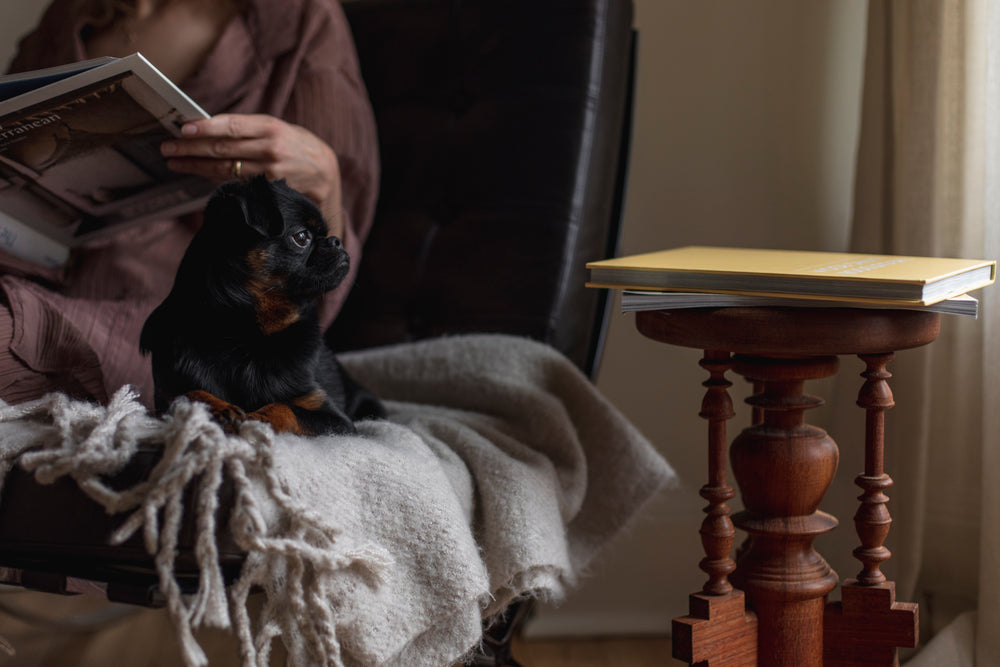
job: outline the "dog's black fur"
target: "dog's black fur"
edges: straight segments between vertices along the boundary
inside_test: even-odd
[[[338,238],[327,236],[328,227],[316,205],[283,182],[256,177],[248,181],[233,181],[220,186],[206,206],[203,226],[194,237],[181,262],[170,294],[145,322],[140,341],[141,348],[152,355],[156,408],[162,412],[175,397],[185,395],[208,404],[216,418],[232,431],[245,419],[267,421],[277,430],[308,434],[356,432],[353,421],[385,415],[378,399],[349,376],[323,341],[317,317],[318,303],[323,294],[339,285],[348,272],[349,259]]]

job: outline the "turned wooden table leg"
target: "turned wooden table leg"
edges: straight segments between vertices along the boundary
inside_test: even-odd
[[[710,372],[710,378],[702,384],[707,388],[699,416],[709,421],[708,450],[708,483],[701,488],[700,494],[709,504],[704,510],[707,515],[702,524],[700,532],[706,556],[698,566],[710,576],[701,592],[710,595],[722,595],[734,590],[727,577],[735,568],[735,563],[730,556],[735,536],[735,529],[731,519],[731,511],[727,504],[737,494],[727,481],[727,447],[726,422],[735,415],[731,399],[727,390],[732,385],[725,377],[725,373],[732,365],[729,353],[708,351],[700,365]]]
[[[751,419],[751,425],[758,425],[762,423],[764,412],[762,408],[758,406],[752,406]],[[738,561],[749,548],[752,537],[747,535],[736,551],[736,560]],[[763,381],[757,380],[752,382],[752,395],[762,394],[764,389]]]
[[[862,545],[854,550],[855,557],[862,562],[863,568],[856,578],[858,583],[866,585],[883,584],[887,579],[880,569],[881,562],[889,559],[891,554],[884,544],[890,528],[891,518],[887,507],[888,497],[884,492],[892,485],[892,480],[884,471],[884,423],[885,411],[894,406],[893,396],[887,382],[891,375],[885,368],[893,354],[880,355],[861,355],[868,368],[862,375],[866,381],[859,394],[858,405],[866,410],[865,472],[854,481],[864,492],[859,498],[861,505],[854,518],[856,529]]]
[[[730,353],[721,351],[706,351],[700,365],[710,373],[710,378],[702,384],[707,388],[699,415],[709,421],[708,452],[708,481],[699,492],[708,503],[700,532],[706,556],[698,566],[709,576],[701,592],[691,595],[689,602],[689,616],[673,620],[673,656],[680,660],[709,667],[751,667],[756,664],[756,618],[746,611],[743,591],[734,590],[727,576],[736,568],[730,554],[736,534],[727,502],[736,495],[727,480],[727,446],[726,421],[734,416],[733,405],[727,389],[731,384],[724,375],[732,366]]]
[[[732,518],[734,525],[750,534],[728,580],[735,588],[731,592],[713,596],[702,592],[691,597],[692,616],[674,623],[691,629],[717,626],[696,624],[691,617],[719,619],[711,606],[745,591],[750,614],[728,606],[734,626],[756,615],[757,664],[802,667],[875,664],[840,654],[824,663],[824,649],[885,645],[900,635],[915,637],[915,608],[894,601],[892,583],[846,583],[842,602],[825,609],[826,596],[837,585],[837,576],[811,545],[815,537],[835,527],[837,520],[817,509],[837,467],[838,449],[824,431],[804,424],[804,411],[822,402],[803,393],[804,381],[834,374],[838,355],[860,354],[869,366],[860,402],[868,412],[868,465],[858,484],[863,488],[862,505],[856,521],[862,543],[857,552],[862,562],[862,581],[877,581],[881,576],[880,565],[888,555],[882,543],[889,524],[884,492],[890,481],[882,469],[881,419],[887,406],[886,361],[890,358],[877,352],[915,348],[932,342],[940,332],[941,314],[926,311],[834,308],[709,308],[639,312],[635,323],[641,334],[660,342],[704,350],[725,350],[737,356],[706,354],[709,371],[714,363],[733,363],[732,369],[755,384],[753,425],[736,438],[730,450],[733,472],[746,509]],[[723,632],[710,639],[688,641],[688,646],[712,645],[713,651],[686,654],[688,662],[703,661],[699,667],[717,667],[732,643]],[[716,454],[721,435],[715,434],[709,447]],[[710,573],[710,583],[720,583],[721,578]],[[711,518],[716,503],[709,497]]]
[[[733,469],[746,509],[733,518],[736,525],[750,534],[747,550],[741,554],[732,578],[734,584],[745,591],[758,620],[758,664],[763,666],[822,667],[823,618],[827,594],[837,585],[837,576],[811,545],[815,537],[837,526],[837,519],[817,509],[835,473],[839,456],[837,446],[824,430],[804,424],[804,410],[821,405],[823,400],[802,393],[805,380],[833,375],[837,368],[836,356],[804,359],[774,359],[736,356],[734,369],[749,380],[762,383],[762,392],[747,400],[753,407],[761,410],[761,422],[744,430],[732,443],[731,454]]]
[[[857,404],[866,410],[865,470],[854,482],[862,489],[861,504],[854,518],[861,545],[853,551],[863,568],[854,580],[845,581],[842,588],[842,601],[828,606],[825,635],[826,667],[857,665],[892,667],[899,664],[897,646],[914,647],[918,640],[918,608],[917,604],[896,602],[894,582],[888,582],[879,567],[892,555],[884,545],[891,522],[885,491],[892,485],[892,479],[884,472],[884,413],[895,405],[887,380],[892,376],[885,368],[894,355],[893,354],[859,355],[866,364],[866,370],[862,375],[866,380],[859,394]]]

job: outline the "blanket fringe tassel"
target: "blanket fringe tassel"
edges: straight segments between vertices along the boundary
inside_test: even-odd
[[[107,407],[71,402],[61,395],[51,395],[32,403],[0,407],[0,422],[29,419],[52,425],[51,433],[0,458],[0,473],[7,473],[15,464],[34,474],[39,483],[48,483],[69,474],[84,492],[110,513],[131,513],[111,539],[117,545],[141,530],[147,551],[153,555],[167,609],[177,632],[184,661],[188,667],[204,667],[209,663],[193,632],[199,627],[232,628],[238,640],[243,667],[266,667],[274,638],[282,637],[292,665],[323,665],[344,667],[330,607],[324,603],[324,580],[349,565],[367,568],[375,585],[391,562],[390,556],[381,549],[343,549],[336,544],[337,531],[289,496],[274,472],[271,455],[274,434],[268,426],[254,422],[244,424],[238,436],[226,435],[201,404],[180,399],[165,422],[153,421],[138,402],[135,391],[126,386],[116,393]],[[187,486],[196,482],[196,557],[200,574],[198,591],[192,596],[183,596],[173,574]],[[234,541],[247,555],[238,580],[226,590],[215,538],[220,489],[227,474],[234,486],[235,498],[229,525]],[[162,443],[162,457],[144,482],[120,491],[108,487],[101,478],[122,468],[146,440]],[[262,489],[277,511],[280,534],[270,529],[254,489]],[[251,589],[263,588],[267,599],[254,624],[246,606]]]

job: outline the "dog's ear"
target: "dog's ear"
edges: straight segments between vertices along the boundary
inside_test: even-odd
[[[243,183],[243,196],[247,213],[247,224],[263,236],[270,237],[281,235],[285,227],[284,213],[277,192],[284,185],[283,181],[270,181],[264,174],[260,174]]]
[[[251,228],[257,232],[263,237],[268,237],[274,233],[275,223],[281,225],[281,220],[280,216],[275,220],[273,216],[266,215],[259,208],[255,211],[257,215],[252,215],[248,208],[246,201],[241,199],[240,202],[245,219],[246,224]]]
[[[281,224],[280,212],[275,222],[274,215],[268,215],[274,204],[266,201],[262,207],[258,191],[260,185],[257,178],[248,183],[234,181],[221,185],[210,199],[205,210],[205,219],[229,225],[233,227],[245,225],[265,238],[274,232],[272,228],[276,223]],[[249,199],[254,199],[254,210],[251,211]],[[263,182],[266,188],[266,178]]]
[[[206,221],[213,221],[230,224],[247,224],[252,226],[250,214],[245,198],[228,184],[223,184],[213,195],[207,203],[204,214]]]

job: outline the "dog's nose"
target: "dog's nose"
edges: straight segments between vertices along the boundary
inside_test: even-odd
[[[334,236],[330,236],[325,239],[327,246],[337,249],[342,249],[342,244],[340,238]]]

